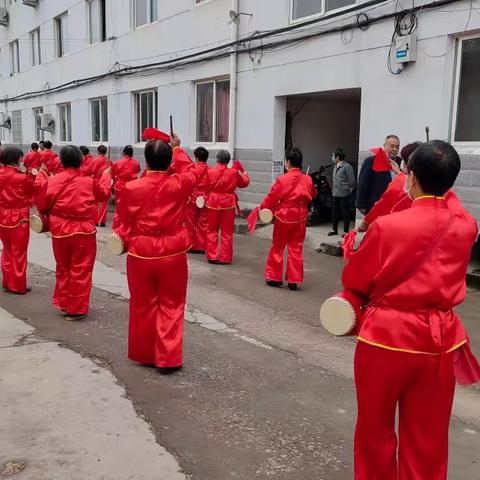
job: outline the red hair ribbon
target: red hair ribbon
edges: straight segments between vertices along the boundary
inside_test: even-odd
[[[259,217],[259,211],[260,211],[259,207],[256,207],[250,214],[247,218],[247,221],[249,232],[252,236],[255,231],[256,225],[258,223]]]
[[[169,143],[171,140],[171,136],[166,133],[154,128],[146,128],[143,133],[143,139],[147,141],[150,140],[160,140],[164,142]]]
[[[388,172],[392,170],[390,162],[384,149],[380,147],[381,148],[374,148],[370,150],[375,156],[373,162],[372,169],[376,172]]]

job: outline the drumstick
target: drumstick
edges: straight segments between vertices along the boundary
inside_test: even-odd
[[[170,115],[170,134],[172,138],[174,136],[173,121],[173,117],[174,116]]]
[[[308,165],[307,168],[306,174],[308,175],[310,170],[310,165]]]
[[[426,126],[425,129],[427,142],[430,141],[430,131],[429,126]]]

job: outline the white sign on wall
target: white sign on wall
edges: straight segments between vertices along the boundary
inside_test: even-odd
[[[278,177],[283,174],[284,174],[284,161],[282,160],[273,160],[273,166],[272,179],[274,183]]]

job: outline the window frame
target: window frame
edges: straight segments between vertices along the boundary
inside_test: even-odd
[[[106,41],[106,0],[87,0],[86,4],[87,10],[87,29],[89,45],[96,45],[102,43]],[[92,34],[91,9],[93,2],[98,2],[98,16],[97,20],[98,24],[98,32],[99,34],[98,39],[93,39]]]
[[[14,144],[19,145],[23,144],[23,111],[20,109],[12,111],[11,118],[11,142]],[[16,120],[19,120],[19,129],[17,129],[16,124]]]
[[[46,140],[45,139],[45,132],[39,128],[39,124],[37,119],[39,115],[44,113],[44,110],[42,106],[38,107],[36,107],[32,108],[32,112],[34,120],[35,140],[37,142]]]
[[[159,21],[159,4],[158,0],[147,0],[147,17],[148,19],[146,23],[137,26],[137,10],[136,8],[137,4],[137,0],[132,0],[131,5],[132,11],[133,29],[136,30],[140,29]],[[152,4],[156,1],[157,18],[153,20],[152,13]]]
[[[226,147],[228,144],[231,137],[230,117],[229,120],[229,139],[225,142],[217,142],[217,137],[217,84],[228,81],[231,89],[231,80],[229,76],[225,76],[223,77],[219,77],[208,79],[198,81],[194,83],[195,93],[195,112],[194,123],[195,127],[194,136],[194,145],[207,145],[211,147]],[[213,95],[213,119],[212,138],[212,142],[200,141],[198,138],[197,124],[198,116],[198,85],[212,84],[214,84]]]
[[[108,97],[105,96],[101,97],[89,98],[89,115],[91,127],[91,140],[93,144],[103,144],[108,143],[109,139],[109,133],[108,110]],[[100,139],[95,141],[94,136],[93,108],[93,107],[94,102],[98,102],[99,120],[100,136],[99,134]],[[103,115],[105,106],[106,107],[107,123],[105,127],[103,120],[104,116]],[[105,101],[106,105],[103,105]]]
[[[62,24],[62,19],[65,18],[67,23],[69,16],[68,11],[67,11],[59,15],[54,18],[55,54],[55,58],[61,58],[69,54],[68,39],[63,37],[64,31]],[[67,34],[68,36],[68,22],[67,25]]]
[[[57,105],[58,109],[59,117],[59,139],[60,143],[67,143],[72,142],[72,126],[71,119],[72,121],[71,106],[71,102],[66,102]],[[66,139],[62,139],[61,136],[62,109],[65,108],[67,113],[66,118]]]
[[[29,32],[31,63],[32,68],[41,65],[42,61],[41,56],[41,46],[40,27],[37,28]],[[36,44],[38,56],[36,64],[35,62],[35,45]],[[37,35],[35,40],[35,34]]]
[[[358,0],[353,0],[352,4],[342,7],[327,11],[325,9],[326,0],[322,0],[322,13],[313,14],[295,19],[293,18],[294,8],[294,0],[289,0],[290,8],[290,24],[296,24],[315,19],[320,17],[345,11],[354,6],[358,4]]]
[[[468,142],[462,141],[456,141],[455,139],[458,116],[459,96],[463,54],[462,45],[465,40],[480,39],[480,34],[462,36],[456,39],[457,44],[455,47],[456,56],[455,65],[455,70],[453,90],[453,100],[451,118],[450,140],[453,146],[457,147],[463,153],[469,151],[473,153],[480,153],[480,141],[472,141]]]
[[[19,43],[19,39],[17,39],[12,41],[9,45],[10,49],[10,74],[13,75],[20,73],[20,56]],[[16,53],[16,57],[15,59],[14,50]]]
[[[141,95],[151,93],[153,94],[154,120],[153,128],[158,128],[158,88],[151,88],[149,89],[142,90],[131,92],[133,93],[134,109],[134,134],[135,144],[145,144],[146,142],[142,140],[142,132],[140,127],[141,119]]]

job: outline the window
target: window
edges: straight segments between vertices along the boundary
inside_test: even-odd
[[[157,105],[158,99],[157,92],[153,90],[147,91],[135,93],[135,118],[136,130],[135,135],[137,143],[142,141],[142,134],[145,128],[157,128]]]
[[[221,80],[219,81],[210,81],[197,84],[196,89],[196,141],[199,143],[224,143],[228,142],[229,136],[229,115],[230,93],[230,80]]]
[[[357,0],[292,0],[292,13],[291,18],[295,21],[306,17],[317,16],[355,4]]]
[[[70,142],[72,138],[71,131],[71,103],[67,103],[58,106],[59,110],[59,118],[60,142]]]
[[[92,135],[92,142],[104,142],[108,141],[108,102],[107,98],[91,99],[90,102],[91,117]]]
[[[40,114],[44,113],[43,112],[43,107],[33,108],[34,125],[35,129],[35,140],[38,141],[43,141],[44,139],[44,131],[40,129],[41,123]]]
[[[38,28],[30,32],[30,40],[31,56],[32,66],[40,65],[41,63],[40,28]]]
[[[462,39],[459,43],[459,48],[457,72],[457,78],[455,102],[454,127],[454,142],[469,144],[475,143],[480,145],[480,83],[478,80],[480,77],[480,37]]]
[[[59,58],[65,55],[68,51],[68,13],[64,13],[62,16],[56,17],[54,21],[55,25],[55,42],[56,56]]]
[[[21,109],[17,111],[12,111],[12,142],[15,144],[21,145],[23,142],[22,116]]]
[[[89,35],[89,40],[90,44],[94,44],[106,41],[106,25],[105,4],[105,0],[89,0],[87,3],[88,13]]]
[[[16,40],[10,43],[11,70],[12,75],[13,74],[21,72],[20,71],[19,45],[19,44],[18,40]]]
[[[134,22],[135,28],[151,23],[158,20],[158,0],[133,0],[133,4]]]

